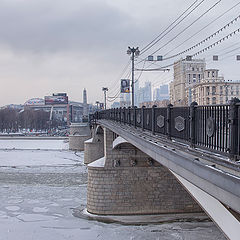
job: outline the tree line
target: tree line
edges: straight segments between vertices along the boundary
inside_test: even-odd
[[[24,129],[31,130],[48,130],[54,128],[56,128],[59,124],[60,126],[60,121],[54,120],[50,122],[49,119],[50,113],[42,110],[25,109],[24,111],[18,111],[14,109],[8,108],[4,108],[6,109],[0,109],[0,131],[3,132],[17,132]]]

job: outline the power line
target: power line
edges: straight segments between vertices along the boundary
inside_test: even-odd
[[[121,78],[126,71],[130,64],[131,60],[129,60],[126,65],[123,69],[121,73],[117,79],[111,84],[109,88],[113,87],[111,86],[116,86],[117,83]],[[112,90],[109,91],[112,92]]]
[[[210,45],[197,52],[192,55],[193,57],[198,55],[204,52],[209,50],[210,48],[214,47],[220,43],[228,39],[237,33],[239,33],[240,32],[240,28],[238,28],[238,29],[234,31],[222,38]]]
[[[121,92],[119,91],[118,95],[113,99],[109,100],[111,99],[107,99],[108,102],[114,102],[118,97],[119,99],[119,96]]]
[[[183,33],[194,24],[199,20],[210,11],[218,4],[223,0],[220,0],[218,1],[206,11],[202,14],[195,20],[189,25],[180,32],[165,44],[156,50],[150,55],[152,55],[156,53],[160,50],[166,46],[174,40]]]
[[[188,11],[191,7],[195,5],[196,1],[197,2],[199,1],[197,0],[195,1],[176,19],[162,32],[156,37],[148,44],[144,47],[141,49],[141,52],[145,50],[147,48],[153,43],[163,34],[176,22]],[[173,30],[177,25],[176,26],[175,24],[174,28],[170,29]],[[180,23],[179,21],[178,25],[179,23]]]
[[[210,40],[212,38],[216,36],[222,32],[224,30],[225,30],[237,21],[239,20],[240,16],[239,14],[238,16],[225,25],[217,31],[212,34],[196,44],[189,48],[185,50],[174,55],[170,56],[166,58],[163,58],[163,60],[167,60],[183,54],[186,53],[195,48]]]
[[[142,50],[142,54],[149,50],[151,48],[155,45],[162,39],[177,26],[185,19],[196,9],[206,0],[202,0],[199,4],[192,9],[189,13],[174,26],[162,36],[149,46],[143,51]]]
[[[216,21],[218,20],[230,11],[236,7],[240,4],[240,2],[239,2],[232,7],[226,11],[224,12],[219,16],[212,21],[208,24],[195,33],[180,44],[165,54],[164,56],[168,55],[170,53],[176,49],[181,46],[189,40],[191,39],[203,30],[205,29]]]

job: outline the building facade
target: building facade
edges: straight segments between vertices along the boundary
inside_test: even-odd
[[[204,105],[225,104],[229,103],[230,100],[235,97],[239,98],[240,96],[240,81],[233,81],[229,80],[225,81],[223,77],[219,76],[219,70],[217,69],[207,69],[204,73],[204,77],[201,81],[201,82],[193,86],[191,94],[192,94],[191,98],[200,105]]]
[[[192,97],[192,89],[194,85],[200,82],[203,77],[204,72],[206,68],[206,66],[205,59],[193,59],[189,57],[183,60],[184,59],[182,59],[174,63],[174,78],[173,82],[170,83],[170,100],[173,105],[181,106],[188,105],[192,102],[191,95]]]

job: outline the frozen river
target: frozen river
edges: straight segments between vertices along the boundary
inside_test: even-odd
[[[127,240],[144,239],[151,240],[155,239],[164,240],[196,239],[209,240],[216,239],[218,240],[225,239],[223,235],[212,222],[205,219],[204,221],[185,221],[179,222],[143,225],[125,225],[114,223],[106,223],[89,219],[82,217],[74,217],[73,212],[79,212],[86,207],[87,177],[87,169],[83,162],[83,153],[75,153],[67,150],[67,143],[62,140],[54,140],[50,143],[46,140],[41,140],[41,149],[35,150],[37,143],[33,141],[22,142],[11,140],[0,140],[0,240],[59,240],[63,239],[74,240]],[[49,146],[54,147],[52,151]]]

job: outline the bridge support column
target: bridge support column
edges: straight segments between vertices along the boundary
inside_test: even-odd
[[[89,213],[104,215],[123,215],[146,214],[184,213],[199,212],[203,211],[198,205],[178,182],[171,172],[157,162],[150,158],[140,150],[136,148],[119,137],[116,139],[116,134],[107,129],[104,129],[104,157],[88,165],[88,179],[87,202],[87,209]]]
[[[95,125],[92,130],[92,138],[84,142],[84,163],[87,164],[88,164],[94,161],[103,157],[104,155],[104,144],[103,129],[99,126]]]
[[[84,149],[84,142],[92,137],[91,136],[89,125],[86,123],[72,123],[70,127],[69,144],[69,149],[72,150],[79,151],[83,151]]]

